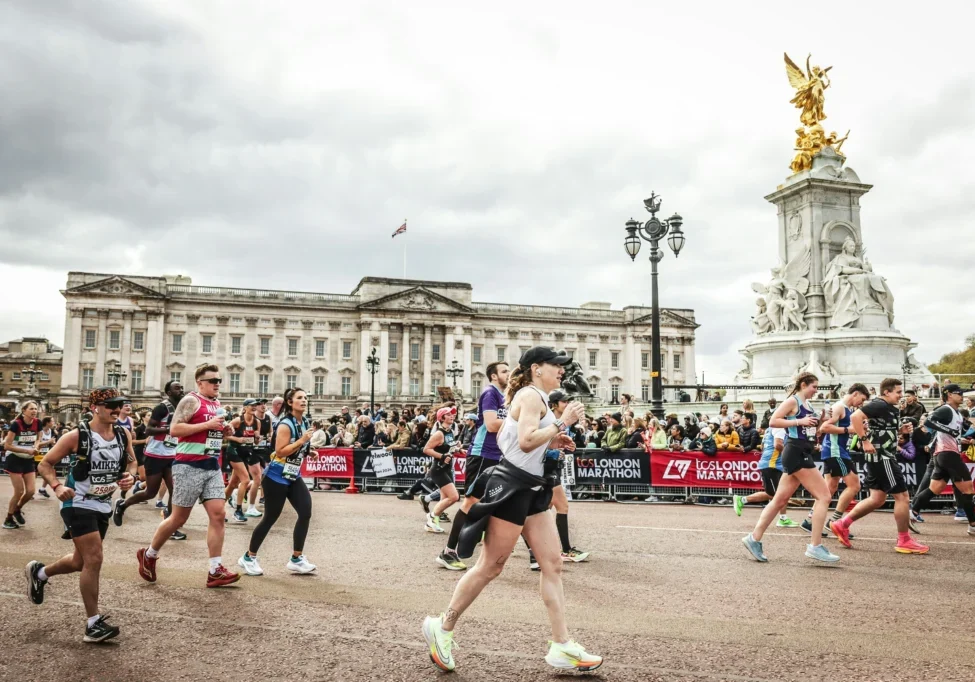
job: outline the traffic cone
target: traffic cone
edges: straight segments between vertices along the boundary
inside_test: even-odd
[[[356,485],[354,477],[350,479],[350,483],[348,487],[343,491],[347,494],[358,494],[360,491]]]

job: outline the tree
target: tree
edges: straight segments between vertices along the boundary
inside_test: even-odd
[[[971,334],[965,340],[965,347],[963,350],[949,353],[942,356],[940,360],[929,368],[932,373],[948,375],[955,374],[975,374],[975,334]]]

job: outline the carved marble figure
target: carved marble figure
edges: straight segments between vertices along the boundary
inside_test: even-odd
[[[889,324],[893,324],[893,296],[884,278],[873,273],[870,263],[856,255],[856,243],[849,236],[843,243],[842,251],[827,266],[824,277],[823,286],[827,304],[832,313],[830,328],[854,327],[867,310],[879,310],[886,314]]]

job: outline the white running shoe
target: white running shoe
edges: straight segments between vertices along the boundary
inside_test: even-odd
[[[445,533],[444,529],[440,526],[440,522],[439,518],[435,518],[432,513],[427,515],[426,519],[425,528],[427,532],[438,533],[440,534]]]
[[[571,640],[563,644],[552,642],[548,653],[545,657],[545,661],[554,668],[565,670],[576,670],[582,672],[587,672],[597,669],[603,662],[602,657],[588,654],[580,644]]]
[[[288,560],[286,568],[290,571],[299,574],[308,574],[315,571],[317,567],[308,561],[302,553],[297,559],[297,561],[294,559]]]
[[[432,662],[444,671],[449,672],[455,670],[455,664],[451,650],[456,646],[453,640],[453,633],[442,630],[443,615],[436,617],[425,617],[422,628],[424,637],[429,647],[429,654]]]
[[[237,562],[247,575],[252,576],[260,576],[264,574],[263,570],[258,561],[257,557],[251,557],[245,553]]]
[[[248,517],[259,517],[263,516],[263,513],[259,511],[255,506],[251,506],[243,513]]]

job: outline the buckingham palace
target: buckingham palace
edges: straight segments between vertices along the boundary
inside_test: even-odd
[[[366,358],[376,349],[375,393],[377,402],[392,406],[429,402],[440,387],[455,385],[467,400],[487,384],[486,366],[499,360],[516,363],[522,351],[533,345],[549,345],[571,354],[580,364],[595,395],[603,402],[614,402],[623,392],[648,401],[650,380],[651,308],[634,306],[612,311],[609,303],[587,303],[575,308],[474,302],[470,283],[364,277],[349,294],[318,293],[198,286],[185,276],[154,277],[70,272],[65,289],[66,317],[60,405],[77,404],[93,385],[120,383],[139,408],[156,402],[166,382],[175,378],[191,388],[194,369],[202,363],[216,363],[223,373],[222,401],[235,407],[245,398],[278,396],[289,386],[300,386],[311,394],[316,415],[367,398],[373,378]],[[661,309],[661,364],[664,383],[695,383],[694,344],[696,325],[692,309]],[[447,371],[452,367],[464,370],[452,380]]]

